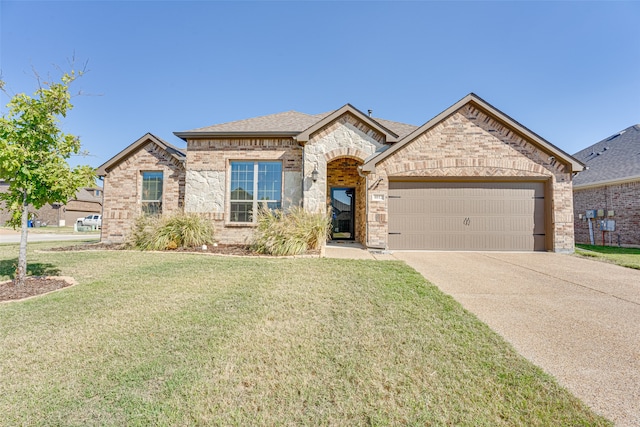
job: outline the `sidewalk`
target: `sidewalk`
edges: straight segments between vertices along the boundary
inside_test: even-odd
[[[382,252],[384,251],[371,251],[367,250],[359,243],[351,241],[333,241],[326,244],[325,257],[330,258],[345,259],[368,260],[397,260],[391,254]]]

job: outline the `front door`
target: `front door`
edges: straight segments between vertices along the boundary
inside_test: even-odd
[[[352,240],[355,239],[354,229],[355,207],[355,188],[331,188],[331,195],[332,219],[332,239]]]

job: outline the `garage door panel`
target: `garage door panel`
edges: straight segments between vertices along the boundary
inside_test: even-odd
[[[466,182],[449,183],[445,182],[392,182],[389,191],[389,248],[394,249],[480,250],[544,250],[545,237],[544,232],[544,184],[540,182]]]

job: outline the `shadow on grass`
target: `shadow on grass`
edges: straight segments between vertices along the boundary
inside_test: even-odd
[[[27,263],[27,275],[36,276],[55,276],[60,274],[62,271],[52,264],[46,263]],[[18,263],[18,258],[0,260],[0,276],[9,276],[13,280],[15,277],[15,273]]]
[[[629,248],[610,246],[600,246],[594,245],[578,244],[577,247],[581,249],[604,254],[609,254],[632,255],[640,255],[640,249],[636,248]]]

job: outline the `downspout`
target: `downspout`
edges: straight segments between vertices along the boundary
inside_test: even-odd
[[[102,195],[101,210],[101,214],[102,222],[104,223],[105,216],[104,215],[104,194],[105,182],[104,180],[105,176],[99,176],[98,179],[103,182],[102,187]],[[100,241],[102,244],[103,240],[103,228],[101,224],[100,231]]]

